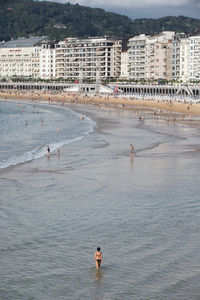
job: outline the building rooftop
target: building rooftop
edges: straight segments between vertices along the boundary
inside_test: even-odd
[[[7,42],[1,42],[0,44],[0,48],[13,48],[28,47],[32,47],[49,41],[48,38],[49,37],[44,36],[40,37],[36,36],[33,36],[28,38],[21,37],[23,38],[14,39]]]

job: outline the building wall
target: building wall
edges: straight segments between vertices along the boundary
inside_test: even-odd
[[[40,54],[41,48],[39,47],[34,47],[32,55],[32,73],[31,77],[36,78],[38,78],[40,75]]]
[[[7,42],[0,42],[0,77],[32,77],[39,78],[39,61],[40,43],[47,43],[48,39],[47,37],[32,36],[28,38],[24,38],[12,39]]]
[[[155,49],[154,56],[155,54],[154,67],[154,79],[158,79],[161,78],[166,80],[170,80],[171,78],[171,43],[169,42],[156,42],[155,45]]]
[[[188,71],[189,79],[192,80],[200,80],[200,36],[189,37],[188,54]]]
[[[172,79],[176,80],[180,78],[180,40],[176,39],[172,41],[172,73],[171,75]]]
[[[180,80],[183,82],[187,82],[188,80],[189,75],[188,72],[188,53],[189,39],[187,38],[185,38],[180,40]]]
[[[121,78],[128,79],[128,53],[129,52],[125,51],[121,53],[121,72],[120,76]]]
[[[155,67],[155,46],[156,38],[152,37],[148,39],[147,38],[146,49],[146,59],[145,63],[146,69],[146,79],[150,80],[154,79]]]
[[[0,77],[32,77],[33,69],[33,62],[32,58],[36,52],[34,47],[28,47],[26,48],[0,48]]]
[[[97,77],[104,79],[108,78],[119,77],[120,73],[120,68],[121,42],[104,38],[78,39],[71,38],[64,41],[58,43],[56,47],[56,77],[71,78],[78,79],[91,79],[96,80]]]
[[[142,34],[133,38],[129,39],[128,47],[129,47],[128,51],[129,69],[129,78],[137,80],[148,79],[152,80],[153,79],[157,79],[162,78],[167,80],[171,79],[171,59],[172,39],[174,35],[174,32],[164,32],[160,34],[152,37]]]
[[[9,77],[29,77],[46,79],[61,78],[68,78],[78,80],[88,79],[97,81],[101,79],[118,78],[141,80],[156,80],[161,78],[168,80],[181,80],[184,82],[191,80],[200,80],[200,36],[194,36],[187,38],[182,34],[176,34],[171,31],[166,31],[154,36],[147,36],[143,34],[129,39],[127,52],[122,52],[122,41],[108,38],[109,37],[84,39],[70,38],[55,44],[50,43],[46,41],[37,43],[44,37],[33,37],[29,39],[24,39],[12,40],[8,42],[0,43],[0,78]]]
[[[112,62],[113,68],[114,78],[119,78],[121,73],[121,61],[122,45],[122,41],[116,41],[113,45],[113,55]]]
[[[129,78],[137,80],[145,79],[146,76],[145,71],[146,50],[146,42],[148,38],[148,37],[143,34],[141,34],[141,35],[133,37],[134,38],[129,39],[128,46],[128,55],[129,69],[128,67]]]
[[[56,61],[55,48],[52,48],[51,45],[45,44],[47,45],[42,45],[42,47],[39,54],[39,60],[40,66],[39,73],[39,77],[43,79],[48,79],[55,78],[56,76]]]

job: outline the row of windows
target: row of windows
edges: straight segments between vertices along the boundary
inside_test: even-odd
[[[49,70],[51,69],[45,70],[47,69],[42,69],[42,72],[53,72],[53,69]]]

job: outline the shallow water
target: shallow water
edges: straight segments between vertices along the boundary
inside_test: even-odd
[[[109,108],[100,110],[92,108],[74,107],[80,112],[90,117],[84,124],[87,128],[82,130],[83,123],[79,119],[80,114],[58,107],[44,108],[51,113],[48,126],[55,129],[57,124],[53,119],[65,120],[65,134],[70,125],[66,121],[72,115],[72,122],[76,122],[76,126],[70,127],[70,135],[75,138],[92,129],[90,119],[95,120],[97,127],[81,139],[62,146],[60,158],[53,152],[48,159],[44,157],[1,170],[0,177],[1,194],[0,199],[0,299],[153,299],[199,299],[200,294],[199,277],[199,239],[200,216],[199,195],[199,165],[200,155],[198,151],[199,129],[163,120],[154,120],[152,116],[147,115],[144,123],[138,121],[138,115],[133,112],[115,111]],[[92,258],[97,246],[102,247],[103,263],[101,270],[97,272]],[[136,154],[134,158],[129,155],[129,144],[134,143]],[[38,135],[39,144],[43,143],[43,136]],[[13,139],[6,141],[13,149]]]
[[[51,105],[44,105],[12,102],[0,102],[0,129],[1,127],[0,138],[1,143],[0,152],[0,169],[37,159],[46,155],[47,146],[49,145],[51,151],[54,151],[66,144],[79,140],[93,130],[95,123],[90,119],[86,117],[83,122],[80,122],[81,115],[73,112],[65,107],[59,107]]]

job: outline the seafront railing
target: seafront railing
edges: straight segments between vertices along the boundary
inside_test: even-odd
[[[200,85],[169,85],[141,84],[119,83],[111,83],[104,88],[109,87],[107,92],[105,88],[104,90],[109,94],[113,94],[113,96],[120,96],[138,99],[144,99],[159,100],[159,99],[163,101],[168,100],[174,100],[183,102],[188,101],[196,102],[200,101]],[[33,91],[48,91],[57,93],[60,92],[64,92],[70,89],[77,87],[77,83],[65,83],[67,82],[59,83],[52,83],[36,82],[38,83],[30,82],[16,82],[18,83],[10,82],[0,82],[0,89],[2,90]],[[95,84],[84,84],[82,88],[81,92],[86,93],[91,93],[96,94]]]
[[[169,101],[185,102],[200,103],[200,96],[196,96],[180,95],[153,95],[149,94],[131,93],[126,93],[128,94],[123,94],[123,97],[128,98],[130,98],[140,100],[147,100],[162,101]]]

